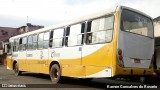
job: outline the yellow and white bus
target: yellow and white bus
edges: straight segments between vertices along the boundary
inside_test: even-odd
[[[122,6],[118,6],[113,8],[96,13],[91,15],[85,16],[75,20],[69,22],[56,25],[37,30],[23,34],[17,36],[11,37],[9,41],[11,45],[11,53],[7,59],[7,68],[15,70],[15,75],[19,75],[23,71],[33,72],[40,73],[49,74],[53,83],[56,83],[62,80],[62,76],[69,77],[88,79],[93,78],[103,78],[119,76],[128,76],[132,75],[141,76],[147,76],[153,74],[153,67],[154,45],[154,35],[153,22],[151,17],[137,10],[128,7]]]

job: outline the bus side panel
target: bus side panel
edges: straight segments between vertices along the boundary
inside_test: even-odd
[[[7,69],[11,69],[12,71],[13,67],[13,61],[11,56],[9,54],[6,59],[7,63]]]
[[[20,51],[18,52],[18,56],[17,63],[18,61],[19,70],[24,71],[25,71],[29,68],[27,68],[26,59],[26,51]]]
[[[75,77],[79,78],[84,77],[85,77],[85,72],[86,68],[82,66],[78,65],[62,65],[61,69],[62,71],[62,76]]]
[[[82,50],[83,50],[82,53],[82,65],[87,66],[105,66],[107,67],[112,65],[112,61],[113,47],[113,43],[105,43],[107,44],[103,44],[89,45],[85,45]]]
[[[86,78],[100,78],[111,77],[112,75],[112,68],[111,67],[107,67],[93,66],[86,66]]]
[[[89,45],[85,45],[82,50],[83,50],[82,53],[82,66],[85,66],[86,68],[86,78],[91,78],[95,77],[96,78],[111,77],[112,75],[112,68],[113,52],[113,43],[111,42],[109,43],[103,44]]]
[[[49,59],[55,61],[56,61],[60,64],[62,73],[62,76],[77,77],[86,75],[85,74],[84,68],[81,65],[81,50],[82,46],[73,46],[75,47],[70,47],[54,48],[49,50]],[[50,66],[50,63],[49,64]]]
[[[26,61],[25,61],[27,66],[25,70],[32,72],[36,72],[41,73],[49,74],[49,70],[48,72],[49,69],[48,64],[48,49],[44,49],[42,50],[31,50],[29,51],[28,49],[27,53],[27,57]]]

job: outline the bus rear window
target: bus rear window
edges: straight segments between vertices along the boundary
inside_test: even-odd
[[[149,18],[145,16],[135,12],[123,9],[125,10],[122,11],[121,18],[121,30],[137,34],[153,38],[153,27],[152,20]]]

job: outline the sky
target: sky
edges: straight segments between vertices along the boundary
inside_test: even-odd
[[[15,27],[15,28],[26,25],[26,23],[30,23],[34,25],[42,25],[46,27],[49,26],[60,23],[64,22],[86,15],[93,13],[119,5],[127,6],[141,11],[149,15],[153,18],[160,16],[160,0],[0,0],[0,27]]]

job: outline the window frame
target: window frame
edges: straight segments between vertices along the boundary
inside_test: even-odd
[[[50,38],[50,31],[46,31],[42,33],[44,33],[43,35],[43,49],[47,49],[49,48],[49,44]],[[48,36],[48,40],[44,40],[45,36],[45,32],[46,33],[49,33]],[[45,44],[44,43],[45,42],[48,41],[48,45],[47,48],[44,47]]]
[[[31,51],[32,50],[33,50],[33,35],[30,35],[27,37],[28,38],[27,41],[27,50]],[[32,43],[31,44],[32,48],[29,49],[29,47],[28,49],[29,45],[28,41],[29,43],[29,38],[31,36],[32,38],[31,37]]]
[[[83,46],[84,44],[85,36],[86,26],[86,22],[84,21],[82,22],[80,22],[72,24],[67,26],[65,32],[65,47],[70,47],[79,46]],[[73,45],[68,45],[68,38],[70,37],[77,36],[77,43],[78,41],[78,36],[81,35],[82,35],[81,44]],[[71,33],[70,28],[72,26],[77,25],[80,24],[81,26],[81,32],[79,34],[73,35],[70,36],[70,31]],[[69,35],[66,34],[68,34],[67,31],[69,27]],[[83,24],[84,24],[84,28],[83,28]],[[83,34],[82,32],[82,28],[83,30]],[[66,40],[67,38],[67,42]]]
[[[27,49],[27,42],[28,44],[27,40],[27,36],[26,36],[19,38],[19,42],[18,51],[26,51]],[[23,39],[26,38],[26,42],[24,43],[23,44]]]
[[[65,28],[63,27],[59,27],[61,28],[56,28],[51,30],[50,32],[49,41],[49,48],[62,48],[64,46],[65,34]],[[54,31],[59,29],[63,29],[63,36],[62,37],[54,38],[55,31],[54,33]],[[62,39],[62,45],[57,47],[54,47],[53,45],[54,39]],[[51,39],[51,35],[52,33],[52,37]]]
[[[109,14],[95,18],[88,20],[86,23],[85,37],[84,43],[87,45],[93,45],[98,44],[111,43],[113,40],[114,29],[115,21],[115,16],[112,12],[112,14]],[[93,32],[91,32],[91,29],[92,25],[90,28],[90,32],[87,32],[88,27],[88,23],[98,19],[104,18],[108,18],[106,17],[113,17],[113,22],[112,29],[101,30]],[[111,38],[113,38],[109,41],[102,42],[94,43],[87,43],[87,34],[89,33],[93,33],[103,31],[107,31],[108,30],[112,30],[112,34]],[[91,22],[91,24],[92,24],[92,23]]]
[[[40,32],[39,34],[38,32],[37,39],[37,48],[38,50],[42,50],[43,49],[43,43],[44,39],[43,41],[44,37],[44,32]],[[39,41],[39,35],[42,34],[43,34],[43,37],[41,41]],[[38,44],[41,43],[41,45]],[[42,46],[42,47],[38,47],[41,46]]]
[[[26,36],[22,37],[22,51],[26,51],[27,49],[27,36]],[[25,43],[23,43],[24,38],[26,39]]]
[[[121,31],[134,34],[146,37],[153,39],[154,37],[154,26],[153,21],[152,24],[153,36],[153,37],[147,36],[140,34],[132,32],[126,31],[128,30],[123,30],[121,26],[122,16],[122,14],[123,10],[124,10],[137,14],[149,19],[152,21],[151,19],[151,18],[148,17],[138,12],[133,11],[128,9],[123,9],[120,16],[120,29]]]
[[[32,46],[33,50],[39,49],[38,48],[38,34],[33,34],[32,36]],[[36,36],[36,42],[34,41],[34,37]],[[33,47],[34,43],[36,44],[36,49],[34,46]]]
[[[14,39],[13,44],[13,52],[18,52],[19,50],[19,37],[18,39]]]

